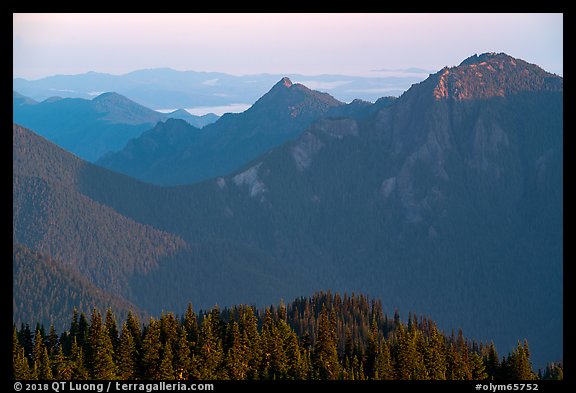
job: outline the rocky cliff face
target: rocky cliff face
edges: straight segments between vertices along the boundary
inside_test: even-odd
[[[398,99],[397,104],[380,110],[366,131],[371,137],[382,140],[390,154],[387,158],[398,168],[396,180],[398,195],[410,220],[419,220],[424,210],[430,210],[429,201],[446,198],[447,192],[443,190],[448,185],[460,185],[481,203],[487,195],[498,193],[485,207],[499,208],[510,212],[516,210],[514,205],[531,185],[523,172],[536,166],[538,162],[562,159],[561,107],[563,79],[548,73],[536,66],[503,54],[490,53],[471,57],[457,67],[445,68],[411,89]],[[420,181],[423,175],[428,181]],[[414,175],[420,170],[421,176]]]

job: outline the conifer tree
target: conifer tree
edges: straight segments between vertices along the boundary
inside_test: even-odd
[[[484,357],[484,362],[486,366],[486,371],[489,379],[493,380],[499,377],[499,371],[500,367],[498,354],[495,348],[493,340],[488,347],[487,353]]]
[[[328,313],[324,304],[323,304],[318,325],[318,332],[315,338],[314,355],[313,365],[315,370],[315,377],[322,380],[328,380],[337,379],[339,375],[339,361],[337,351],[337,342],[334,340],[336,335],[334,327],[328,317]]]
[[[78,328],[77,341],[78,345],[84,347],[84,344],[87,339],[89,331],[89,324],[85,314],[82,312],[79,319],[78,324]]]
[[[343,364],[341,364],[341,369],[342,379],[345,380],[353,380],[352,377],[351,362],[349,357],[345,356],[343,360]]]
[[[225,360],[226,367],[229,378],[235,380],[244,380],[247,376],[248,364],[246,361],[247,350],[246,343],[241,334],[238,323],[232,320],[228,325],[228,330],[227,335],[231,345],[226,355]]]
[[[84,365],[84,356],[82,347],[78,345],[77,338],[75,335],[72,339],[71,350],[71,356],[70,360],[71,366],[71,379],[76,380],[84,380],[88,378],[88,373]]]
[[[37,368],[39,366],[45,345],[43,341],[43,338],[40,331],[36,329],[36,333],[34,339],[34,345],[33,349],[32,356],[33,363],[37,364]]]
[[[356,379],[359,380],[365,380],[367,379],[365,373],[363,363],[360,361],[358,361],[359,364],[357,373],[356,374]]]
[[[445,354],[446,362],[446,380],[456,380],[457,370],[457,358],[458,354],[455,346],[451,341],[447,345]]]
[[[244,307],[240,309],[239,316],[239,327],[245,341],[247,348],[247,356],[246,360],[247,364],[247,379],[254,380],[259,378],[261,367],[263,349],[261,343],[261,337],[258,328],[258,319],[256,316],[252,307]]]
[[[414,313],[413,320],[413,331],[409,333],[412,347],[416,349],[414,351],[413,368],[412,379],[419,380],[426,380],[430,379],[428,370],[425,364],[425,352],[427,348],[426,341],[424,337],[423,332],[419,329],[417,323],[416,316]]]
[[[13,360],[14,379],[19,380],[28,380],[32,379],[29,366],[28,361],[24,354],[24,350],[22,346],[18,352],[16,356]]]
[[[55,351],[58,344],[58,336],[55,331],[54,325],[52,323],[50,324],[49,333],[45,339],[45,344],[47,348],[48,353],[51,354]]]
[[[548,364],[547,364],[543,375],[542,375],[540,379],[545,380],[563,380],[563,367],[562,363],[550,363]]]
[[[78,311],[76,307],[75,308],[74,306],[72,319],[69,331],[71,337],[76,337],[79,333],[79,316]]]
[[[117,325],[116,319],[111,309],[112,308],[108,308],[106,313],[105,322],[105,328],[109,335],[112,346],[115,354],[118,349],[120,341],[119,337],[119,333]]]
[[[533,371],[531,359],[531,354],[529,349],[529,345],[527,339],[524,339],[523,344],[524,354],[526,358],[526,362],[524,366],[524,370],[525,370],[524,376],[529,377],[531,381],[532,380],[537,379],[536,375]]]
[[[161,358],[162,346],[160,335],[160,326],[159,322],[150,317],[150,323],[142,341],[142,369],[144,379],[158,379],[160,371],[159,370]]]
[[[304,348],[303,347],[301,356],[302,362],[302,370],[304,375],[305,375],[304,379],[308,380],[312,380],[314,376],[314,373],[312,361],[312,357],[310,349]]]
[[[349,327],[345,327],[345,346],[344,357],[351,360],[353,356],[354,346],[353,338],[352,337],[352,333]]]
[[[69,331],[64,331],[64,333],[63,331],[58,339],[58,345],[62,347],[63,351],[63,353],[66,357],[70,355],[71,341],[71,337],[69,333]]]
[[[429,324],[429,336],[425,342],[424,353],[424,358],[425,366],[428,371],[429,378],[433,380],[445,380],[446,378],[445,342],[444,337],[437,329],[436,324]]]
[[[498,379],[507,380],[511,380],[514,376],[514,372],[513,368],[515,361],[515,352],[513,352],[508,354],[508,356],[502,358],[499,369]]]
[[[57,353],[52,360],[53,374],[55,380],[70,380],[72,377],[72,366],[68,360],[64,355],[63,351],[63,347],[60,345]]]
[[[47,354],[47,350],[44,341],[44,337],[41,330],[39,325],[34,339],[33,360],[33,364],[32,379],[52,379],[51,367],[49,358]],[[46,353],[46,356],[43,355]]]
[[[392,367],[390,347],[386,340],[382,340],[379,348],[375,366],[374,379],[379,380],[392,380],[394,375],[394,371]]]
[[[198,341],[199,328],[198,325],[197,317],[194,311],[191,303],[189,303],[186,310],[184,318],[184,323],[183,323],[187,336],[186,338],[191,346],[191,349],[195,347]]]
[[[292,331],[288,336],[286,343],[286,353],[288,364],[287,378],[294,380],[302,380],[307,378],[307,374],[308,370],[306,363],[305,355],[302,354],[304,350],[300,348],[298,338],[294,332]]]
[[[43,349],[39,366],[37,374],[39,380],[52,380],[53,376],[51,368],[51,363],[46,346],[43,346]]]
[[[100,312],[96,309],[94,309],[89,329],[87,342],[88,346],[87,359],[87,363],[90,373],[92,379],[105,380],[114,379],[116,376],[116,367],[114,363],[114,352],[109,332],[102,323],[102,318]]]
[[[379,347],[378,342],[378,331],[375,317],[372,318],[370,331],[368,333],[368,337],[366,350],[365,371],[366,375],[368,379],[379,379],[376,374],[378,374],[376,365],[378,356],[378,351]]]
[[[121,380],[130,380],[135,379],[138,375],[137,351],[132,335],[131,331],[126,322],[125,322],[122,327],[118,352],[116,358],[116,362],[118,370],[118,375]]]
[[[262,329],[261,340],[264,352],[263,357],[262,378],[267,379],[281,379],[286,376],[287,368],[287,361],[285,357],[285,353],[283,347],[282,338],[279,333],[277,325],[273,319],[270,309],[266,309]]]
[[[472,372],[469,360],[469,354],[467,342],[465,340],[461,329],[459,329],[457,338],[456,343],[457,354],[455,364],[455,379],[462,380],[472,380]]]
[[[24,349],[25,355],[29,363],[29,367],[33,365],[33,358],[34,340],[34,336],[30,328],[29,324],[26,324],[23,328],[22,326],[19,335],[19,339],[21,344]]]
[[[191,358],[190,356],[191,352],[190,348],[190,344],[187,339],[186,329],[182,328],[180,332],[179,339],[177,345],[176,355],[174,361],[174,367],[176,374],[177,379],[188,379],[191,371]]]
[[[218,305],[215,305],[212,309],[209,314],[211,315],[210,322],[212,325],[211,329],[214,335],[220,343],[221,347],[223,346],[223,342],[225,334],[225,323],[221,320],[220,315],[220,310]]]
[[[530,359],[530,355],[527,342],[526,340],[523,346],[518,340],[517,348],[512,357],[512,360],[509,364],[510,371],[511,373],[510,378],[514,380],[533,380],[537,376],[533,373]]]
[[[13,359],[14,359],[23,347],[22,346],[19,339],[17,330],[15,324],[13,324],[13,343],[12,341]]]
[[[26,360],[24,347],[20,344],[15,325],[13,328],[13,350],[12,354],[13,366],[14,379],[19,380],[26,380],[30,379],[30,371],[27,359]]]
[[[46,336],[44,325],[38,322],[36,325],[35,332],[40,332],[40,337],[41,335],[42,340],[44,340]]]
[[[215,379],[218,377],[224,358],[222,346],[222,341],[216,330],[220,320],[216,321],[214,319],[218,318],[216,313],[212,312],[205,316],[202,322],[199,338],[199,348],[198,353],[194,360],[194,367],[197,375],[194,375],[195,378],[204,380]]]
[[[470,356],[471,371],[473,380],[484,380],[488,379],[488,373],[486,372],[486,368],[481,355],[473,351]]]
[[[173,355],[171,347],[172,347],[170,341],[167,341],[164,346],[162,353],[162,357],[161,362],[159,368],[159,372],[158,376],[160,380],[175,380],[175,375],[173,367]]]
[[[162,342],[170,342],[171,345],[174,346],[178,343],[178,333],[179,325],[173,313],[169,312],[171,313],[163,314],[160,320],[161,338]]]
[[[395,379],[406,380],[413,379],[414,373],[414,361],[416,357],[415,352],[416,349],[409,331],[405,330],[403,323],[399,322],[396,326],[395,335],[396,340],[395,351]]]
[[[284,354],[282,357],[285,363],[284,369],[285,367],[284,377],[291,379],[302,379],[304,374],[303,364],[298,338],[296,334],[286,321],[286,317],[279,319],[277,323],[277,329],[282,345],[282,350]],[[281,308],[282,313],[286,313],[286,308],[285,307]]]
[[[127,316],[126,325],[130,332],[135,347],[136,353],[141,354],[142,344],[142,337],[141,324],[137,316],[130,311]]]

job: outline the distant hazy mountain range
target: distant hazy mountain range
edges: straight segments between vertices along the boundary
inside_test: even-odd
[[[161,185],[189,184],[230,173],[274,147],[298,136],[314,121],[330,113],[335,109],[345,105],[328,94],[312,90],[300,84],[294,84],[287,78],[283,78],[250,108],[242,113],[224,115],[216,122],[207,126],[201,131],[179,120],[170,120],[164,123],[160,123],[153,129],[130,141],[122,151],[108,155],[97,161],[98,164],[112,170],[132,176],[144,181]]]
[[[197,308],[243,303],[265,305],[326,289],[337,291],[358,291],[381,298],[385,309],[433,315],[443,329],[460,328],[476,339],[493,339],[502,352],[514,347],[518,338],[527,338],[535,365],[562,359],[563,296],[563,79],[527,62],[502,54],[489,53],[465,59],[459,66],[441,69],[400,96],[371,103],[356,101],[348,105],[283,78],[246,113],[226,116],[199,131],[178,120],[165,121],[127,145],[114,162],[141,170],[189,173],[196,151],[189,148],[190,133],[213,133],[224,155],[254,147],[259,140],[264,151],[231,173],[194,184],[169,187],[152,185],[81,160],[24,127],[13,125],[13,239],[18,245],[14,253],[14,323],[52,320],[60,329],[70,321],[53,320],[69,311],[73,298],[84,306],[112,302],[121,310],[134,306],[143,312],[158,314],[163,310],[183,310],[191,300]]]
[[[13,91],[13,121],[24,126],[32,128],[41,135],[71,152],[88,161],[94,161],[106,153],[122,149],[130,139],[140,136],[143,132],[155,126],[158,122],[173,118],[182,119],[196,127],[202,127],[217,120],[218,116],[211,114],[200,116],[194,116],[183,110],[178,110],[171,113],[160,113],[143,106],[117,93],[103,93],[91,99],[51,97],[40,102]]]
[[[53,96],[82,98],[89,99],[104,92],[115,91],[143,105],[153,109],[186,108],[227,105],[240,103],[251,104],[263,95],[283,76],[288,76],[296,83],[301,83],[312,89],[328,92],[340,101],[349,102],[357,98],[373,102],[383,96],[398,96],[413,84],[422,80],[428,75],[422,70],[412,70],[404,76],[374,77],[363,77],[340,75],[319,75],[315,76],[262,74],[240,76],[211,72],[178,71],[167,68],[160,68],[135,71],[124,75],[114,75],[92,72],[76,75],[59,75],[31,81],[19,78],[13,79],[13,89],[36,100],[43,100]]]

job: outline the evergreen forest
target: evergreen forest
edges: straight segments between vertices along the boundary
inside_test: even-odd
[[[224,309],[214,306],[211,310],[195,312],[191,303],[181,317],[169,312],[142,323],[136,313],[129,312],[125,320],[119,322],[111,308],[104,313],[95,307],[90,317],[74,309],[69,329],[59,334],[51,324],[48,331],[39,322],[32,330],[29,324],[13,325],[13,375],[16,380],[335,380],[510,380],[563,379],[562,364],[549,364],[544,371],[533,372],[528,341],[518,341],[517,347],[503,357],[499,355],[493,343],[484,343],[466,338],[460,330],[446,334],[429,318],[410,314],[405,323],[396,311],[391,319],[384,313],[381,301],[356,294],[333,294],[329,291],[297,299],[290,303],[258,309],[254,306],[240,305]]]

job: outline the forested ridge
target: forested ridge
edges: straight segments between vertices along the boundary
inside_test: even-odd
[[[29,249],[19,244],[13,244],[13,313],[20,317],[12,319],[14,323],[18,324],[22,321],[32,321],[42,323],[49,321],[55,324],[56,329],[61,329],[66,326],[74,309],[88,313],[95,307],[103,309],[110,307],[115,310],[117,316],[125,319],[129,311],[140,316],[147,315],[140,312],[139,308],[135,305],[118,296],[101,289],[84,276],[80,274],[71,266],[66,266],[47,256]],[[27,285],[28,282],[34,282],[34,285]]]
[[[444,334],[429,317],[410,315],[405,323],[396,311],[391,319],[383,311],[381,302],[362,295],[332,294],[328,291],[262,310],[249,305],[240,305],[220,310],[218,306],[196,313],[190,303],[183,315],[178,316],[171,312],[163,313],[159,319],[151,318],[144,324],[131,312],[120,324],[110,308],[104,315],[95,307],[90,317],[74,309],[69,329],[59,335],[52,325],[48,331],[38,323],[33,331],[29,325],[13,326],[13,370],[15,378],[25,380],[112,379],[135,380],[351,380],[511,380],[562,379],[562,364],[550,364],[544,372],[535,373],[532,368],[528,341],[522,341],[507,355],[500,357],[493,343],[476,342],[465,337],[461,331]]]

